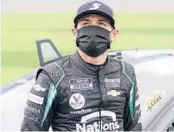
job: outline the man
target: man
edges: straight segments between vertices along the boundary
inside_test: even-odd
[[[110,47],[111,41],[115,38],[118,33],[114,26],[113,12],[110,7],[98,1],[93,1],[82,5],[78,10],[74,22],[75,26],[72,30],[72,33],[76,41],[77,48],[77,52],[73,55],[65,57],[40,69],[37,74],[36,83],[31,90],[25,111],[24,118],[21,129],[23,131],[48,131],[51,125],[53,131],[75,131],[79,132],[96,131],[141,131],[142,129],[140,118],[141,114],[140,107],[138,103],[139,96],[134,69],[131,65],[115,58],[107,56],[107,51]]]

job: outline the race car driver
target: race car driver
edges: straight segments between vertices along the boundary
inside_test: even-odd
[[[77,51],[72,55],[64,57],[38,70],[35,84],[31,89],[24,113],[24,117],[21,128],[22,131],[48,131],[51,126],[53,131],[75,131],[79,132],[104,131],[142,131],[140,103],[138,102],[139,98],[138,89],[136,81],[135,71],[132,65],[123,61],[107,55],[107,53],[112,41],[117,36],[118,31],[115,27],[115,22],[113,18],[113,10],[107,5],[98,1],[93,1],[84,4],[79,7],[77,14],[74,20],[74,28],[72,29],[72,33],[76,41]]]

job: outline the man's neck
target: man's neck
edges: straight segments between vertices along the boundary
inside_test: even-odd
[[[100,55],[101,56],[95,57],[91,57],[82,52],[79,48],[78,50],[77,50],[82,59],[86,62],[90,64],[97,65],[101,65],[105,63],[107,59],[107,51]]]

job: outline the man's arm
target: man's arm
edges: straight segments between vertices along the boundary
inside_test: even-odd
[[[29,95],[27,103],[27,107],[25,109],[24,113],[24,117],[21,128],[21,131],[48,131],[51,124],[52,117],[54,104],[52,101],[52,104],[48,104],[51,99],[49,93],[50,95],[50,90],[54,87],[53,83],[51,81],[44,71],[42,71],[39,75],[34,86],[32,88]]]
[[[126,102],[125,106],[124,119],[124,130],[127,131],[142,131],[141,116],[141,111],[139,99],[140,98],[139,96],[137,84],[136,77],[135,73],[134,68],[133,68],[131,81],[132,85],[130,90],[129,95]]]

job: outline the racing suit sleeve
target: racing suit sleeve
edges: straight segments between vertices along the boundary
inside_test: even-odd
[[[46,72],[42,71],[38,76],[38,77],[36,80],[36,82],[32,88],[29,94],[28,100],[27,101],[27,105],[24,111],[24,118],[21,127],[21,131],[48,131],[52,121],[52,118],[55,105],[55,101],[52,102],[52,104],[48,104],[50,101],[50,89],[55,86],[53,84],[47,75]],[[53,94],[52,96],[54,96]]]
[[[130,77],[130,80],[132,84],[127,100],[125,105],[124,116],[124,130],[127,131],[142,131],[141,116],[141,111],[139,99],[138,87],[137,84],[135,72],[133,67],[132,73],[131,71],[132,77],[131,79]]]

